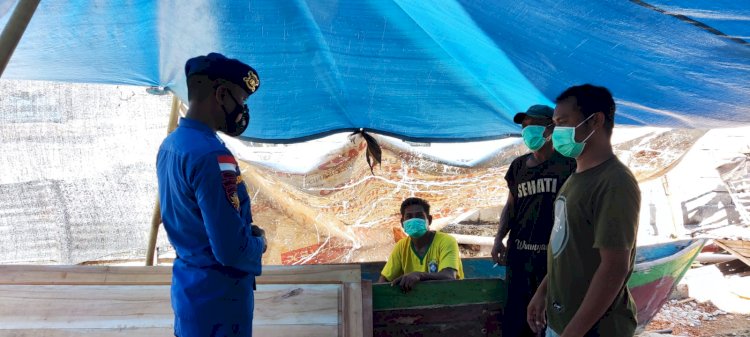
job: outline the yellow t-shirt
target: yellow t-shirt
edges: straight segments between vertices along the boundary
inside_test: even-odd
[[[386,264],[381,273],[387,280],[392,281],[400,276],[413,272],[421,272],[436,273],[446,268],[451,268],[457,270],[457,279],[463,279],[464,275],[457,241],[452,236],[437,231],[427,250],[425,256],[421,258],[416,254],[411,242],[411,238],[407,237],[399,241],[394,248]]]

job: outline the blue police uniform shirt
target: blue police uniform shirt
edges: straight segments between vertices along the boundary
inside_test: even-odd
[[[197,336],[252,336],[253,291],[256,277],[261,274],[261,259],[264,246],[263,238],[251,236],[251,224],[250,199],[234,157],[212,129],[198,121],[182,118],[178,128],[165,139],[159,150],[157,158],[157,171],[162,220],[169,239],[177,254],[173,267],[171,294],[172,304],[175,315],[175,334],[180,337]]]

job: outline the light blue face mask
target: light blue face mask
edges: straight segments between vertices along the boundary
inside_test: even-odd
[[[427,231],[427,223],[425,219],[419,218],[412,218],[403,222],[404,231],[407,233],[406,234],[413,238],[418,238],[424,235]]]
[[[556,126],[552,134],[553,147],[558,152],[564,156],[572,158],[577,158],[582,152],[585,146],[585,142],[593,135],[596,130],[594,130],[581,142],[575,142],[575,130],[595,115],[593,114],[574,127],[564,127]]]
[[[546,144],[546,139],[543,135],[547,127],[536,125],[528,125],[522,129],[522,137],[526,146],[534,153]]]

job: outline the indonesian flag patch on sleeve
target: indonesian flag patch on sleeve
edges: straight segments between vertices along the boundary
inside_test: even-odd
[[[230,155],[219,155],[217,158],[221,173],[223,186],[227,199],[238,212],[240,209],[240,202],[238,194],[238,165],[234,157]]]

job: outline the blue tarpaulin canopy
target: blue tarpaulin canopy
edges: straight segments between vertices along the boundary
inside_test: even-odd
[[[618,103],[618,124],[698,128],[727,127],[750,124],[750,1],[731,0],[710,1],[549,1],[449,0],[427,1],[387,0],[238,0],[86,1],[42,0],[3,76],[7,78],[169,87],[185,101],[184,64],[189,57],[216,51],[254,65],[261,77],[261,89],[249,99],[252,123],[244,136],[250,139],[279,142],[299,141],[338,131],[365,129],[413,140],[462,141],[497,138],[520,131],[511,117],[534,103],[550,103],[567,86],[584,83],[603,85],[611,89]],[[13,3],[0,1],[0,25],[7,23]]]

